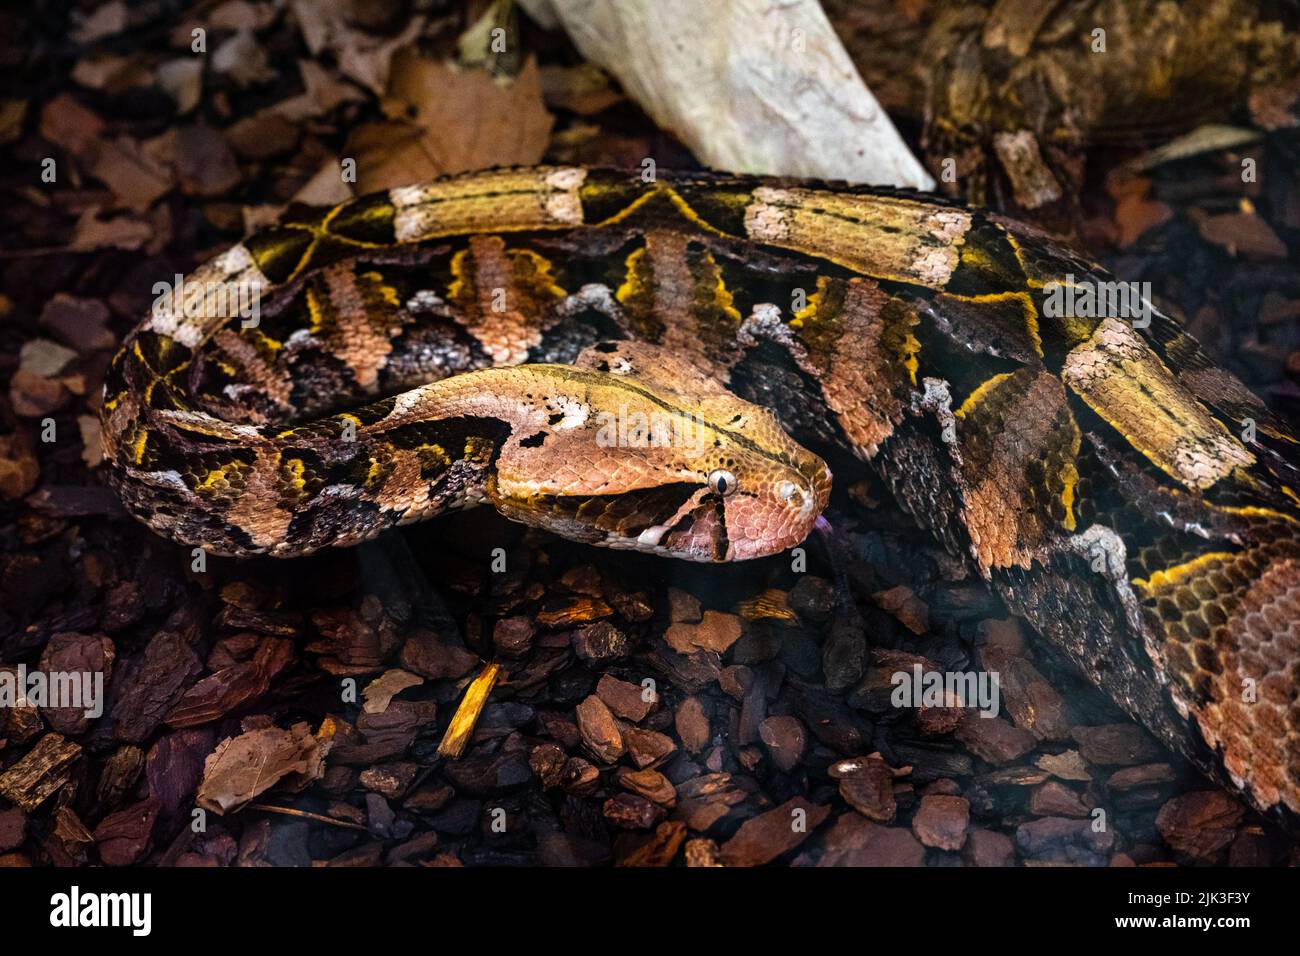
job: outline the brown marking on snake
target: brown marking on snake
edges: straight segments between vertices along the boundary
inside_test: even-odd
[[[1089,341],[1070,351],[1062,371],[1063,380],[1094,410],[1154,464],[1188,487],[1205,490],[1237,468],[1246,468],[1255,463],[1255,457],[1191,395],[1180,386],[1149,345],[1126,323],[1115,318],[1103,319]]]
[[[658,229],[646,231],[643,245],[628,255],[624,280],[615,296],[628,313],[633,334],[696,361],[702,373],[726,379],[726,372],[737,360],[736,334],[742,321],[713,253],[682,232]]]
[[[1045,371],[1024,369],[990,378],[956,411],[958,440],[965,488],[964,501],[965,522],[979,567],[986,575],[991,568],[1028,567],[1042,555],[1054,532],[1075,526],[1071,509],[1077,477],[1075,462],[1081,438],[1067,403],[1061,380]]]
[[[544,317],[548,308],[565,297],[565,291],[555,284],[549,263],[537,253],[523,249],[509,249],[501,236],[473,236],[468,248],[456,254],[451,265],[454,279],[446,297],[458,311],[458,316],[496,364],[516,364],[525,360],[530,349],[539,344],[544,330]]]
[[[402,323],[398,315],[399,305],[392,290],[385,288],[380,275],[375,272],[357,273],[349,262],[323,269],[318,283],[309,283],[306,293],[313,320],[313,333],[325,342],[330,352],[342,360],[352,373],[354,382],[362,391],[373,393],[392,346],[392,338]]]
[[[917,201],[886,196],[843,195],[824,190],[762,187],[753,190],[754,201],[745,212],[745,231],[752,240],[813,254],[870,276],[913,282],[932,287],[943,287],[959,263],[959,244],[971,225],[970,215],[963,210],[939,207]]]

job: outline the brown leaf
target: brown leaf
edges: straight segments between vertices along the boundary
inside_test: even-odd
[[[188,194],[209,197],[221,195],[239,184],[240,174],[233,153],[221,132],[208,126],[185,126],[176,131],[176,168],[182,191]]]
[[[68,397],[68,392],[58,380],[43,377],[23,369],[16,369],[11,379],[9,395],[14,414],[25,417],[40,417],[56,410],[64,404]]]
[[[251,31],[241,29],[217,47],[212,54],[211,66],[214,72],[227,75],[242,88],[274,80],[277,75],[269,66],[266,52]]]
[[[1172,216],[1172,211],[1167,204],[1147,198],[1151,187],[1151,180],[1145,177],[1125,176],[1116,173],[1107,180],[1107,188],[1116,203],[1114,216],[1118,231],[1117,244],[1124,249],[1130,246],[1146,231],[1168,221]]]
[[[84,251],[107,247],[134,250],[138,249],[153,237],[153,226],[132,216],[120,216],[110,219],[99,219],[99,207],[88,207],[81,215],[76,224],[70,248],[75,251]]]
[[[319,170],[292,196],[292,202],[313,206],[330,207],[351,199],[353,195],[351,188],[342,178],[340,165],[332,159],[322,164]]]
[[[104,122],[94,113],[76,101],[70,94],[64,93],[46,102],[42,109],[39,130],[42,137],[55,145],[65,148],[75,156],[85,159],[93,156],[104,128]]]
[[[288,730],[272,726],[255,729],[223,741],[205,762],[203,779],[196,798],[198,805],[221,815],[239,809],[284,778],[294,775],[307,782],[323,775],[326,750],[312,733],[307,722],[300,722]]]
[[[117,340],[112,330],[106,327],[111,313],[103,302],[97,299],[76,298],[65,293],[57,293],[46,302],[39,319],[41,329],[68,345],[84,353],[113,347]]]
[[[413,44],[420,35],[425,25],[424,16],[413,16],[399,34],[391,37],[377,36],[365,30],[355,28],[348,20],[367,8],[365,4],[340,4],[333,0],[291,0],[290,7],[309,51],[315,56],[328,49],[334,53],[341,72],[369,89],[377,95],[383,95],[388,84],[391,60],[396,52]],[[377,8],[383,9],[384,5],[378,3]]]
[[[79,16],[80,24],[72,30],[70,35],[77,43],[88,44],[119,33],[126,29],[128,21],[128,8],[124,0],[111,0],[111,2],[103,4],[82,20]]]
[[[1253,259],[1284,259],[1287,254],[1287,247],[1279,238],[1270,225],[1249,207],[1240,212],[1210,215],[1199,209],[1190,210],[1188,214],[1196,224],[1203,238],[1226,249],[1229,255]]]
[[[449,64],[422,57],[412,50],[404,50],[395,57],[388,92],[381,105],[387,117],[418,129],[419,148],[438,175],[502,165],[537,163],[544,153],[554,119],[543,105],[539,69],[531,58],[511,84],[503,86],[484,70],[460,70]],[[409,150],[408,136],[394,135],[394,142]],[[359,156],[358,167],[366,165]]]
[[[102,53],[79,60],[72,70],[72,78],[78,85],[112,94],[120,94],[132,88],[150,85],[154,78],[138,57]]]
[[[138,213],[145,212],[153,202],[172,188],[171,172],[155,160],[135,140],[122,136],[113,141],[102,143],[91,170],[91,174],[109,186],[121,204]]]
[[[547,66],[541,68],[541,79],[546,105],[556,108],[564,109],[586,116],[594,115],[623,100],[624,96],[612,87],[609,76],[592,63],[583,63],[576,66]]]
[[[395,668],[386,671],[378,678],[367,685],[362,693],[365,702],[363,706],[364,712],[370,714],[382,713],[387,710],[392,698],[407,688],[423,683],[423,678],[404,670]]]
[[[157,68],[157,85],[176,102],[177,113],[184,115],[194,109],[198,104],[202,96],[203,66],[201,57],[179,57],[163,63]]]

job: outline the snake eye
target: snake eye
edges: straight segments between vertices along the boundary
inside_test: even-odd
[[[731,495],[738,489],[738,483],[733,473],[724,469],[715,469],[709,473],[707,480],[710,490],[717,495],[724,497]]]

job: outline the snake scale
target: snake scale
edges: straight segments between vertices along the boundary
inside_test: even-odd
[[[294,555],[484,500],[511,517],[581,541],[713,561],[765,555],[799,543],[828,500],[832,455],[868,461],[915,521],[976,570],[1063,655],[1167,745],[1265,812],[1290,821],[1300,810],[1300,477],[1295,434],[1170,319],[1155,311],[1144,328],[1113,313],[1084,318],[1047,306],[1052,283],[1081,286],[1114,280],[1028,225],[904,192],[702,173],[662,174],[651,183],[632,173],[570,166],[494,170],[400,188],[290,218],[201,265],[187,285],[252,290],[261,306],[255,321],[165,295],[126,341],[107,374],[102,432],[113,479],[130,511],[164,535],[220,553]]]

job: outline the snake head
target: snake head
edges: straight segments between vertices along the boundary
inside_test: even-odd
[[[832,476],[824,461],[788,438],[769,411],[733,398],[733,416],[714,433],[720,444],[708,449],[695,463],[696,488],[675,513],[640,531],[631,547],[699,561],[735,561],[763,557],[798,545],[807,537],[828,501]],[[756,432],[764,437],[754,442]]]
[[[667,351],[640,343],[601,343],[584,353],[573,366],[532,366],[550,376],[551,386],[532,395],[546,394],[526,427],[519,428],[502,449],[489,497],[504,515],[576,540],[696,561],[721,562],[764,557],[798,545],[808,536],[830,495],[831,473],[823,460],[791,439],[771,412],[732,395],[715,378]]]

